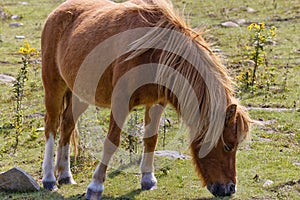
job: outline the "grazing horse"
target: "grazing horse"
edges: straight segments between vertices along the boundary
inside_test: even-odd
[[[156,187],[157,181],[154,175],[154,153],[158,135],[159,120],[166,105],[170,103],[181,117],[183,122],[189,130],[190,140],[190,147],[195,167],[204,186],[215,196],[226,196],[234,194],[236,190],[236,173],[235,162],[238,145],[249,135],[249,128],[251,121],[244,107],[240,105],[234,96],[232,88],[232,83],[225,69],[217,59],[199,33],[189,28],[180,15],[176,14],[169,0],[132,0],[122,3],[117,3],[106,0],[68,0],[55,9],[49,16],[45,24],[42,35],[42,76],[45,94],[45,105],[46,109],[45,124],[45,133],[46,141],[43,165],[43,187],[50,190],[56,189],[56,177],[59,184],[75,184],[70,169],[70,142],[76,138],[76,123],[81,114],[85,111],[90,104],[100,107],[111,108],[110,120],[108,133],[104,142],[103,153],[100,163],[94,172],[91,183],[87,187],[86,199],[100,199],[103,191],[107,167],[110,160],[120,143],[120,134],[126,118],[131,110],[136,106],[145,105],[145,110],[143,146],[143,153],[140,167],[142,175],[141,182],[142,189],[148,190]],[[56,158],[56,166],[53,161],[54,153],[54,140],[59,129],[60,135]]]

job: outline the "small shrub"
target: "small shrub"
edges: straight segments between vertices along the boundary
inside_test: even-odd
[[[132,163],[133,159],[132,160],[133,155],[138,153],[138,144],[142,142],[141,135],[141,131],[142,131],[138,121],[139,121],[138,111],[135,109],[134,109],[132,114],[130,114],[130,117],[127,124],[127,131],[126,129],[123,133],[122,131],[122,141],[121,145],[125,150],[129,152],[130,156],[130,163]]]
[[[269,65],[267,57],[266,48],[269,44],[273,44],[276,36],[276,28],[277,27],[273,26],[267,29],[264,23],[255,24],[257,23],[253,23],[247,27],[251,34],[250,37],[250,45],[247,45],[246,47],[248,54],[247,59],[254,63],[253,64],[252,69],[250,68],[243,69],[239,76],[237,77],[239,85],[239,89],[243,92],[248,91],[254,92],[258,89],[264,88],[266,92],[270,90],[270,86],[276,82],[275,72],[275,68]]]

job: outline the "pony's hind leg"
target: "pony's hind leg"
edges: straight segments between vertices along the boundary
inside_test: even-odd
[[[56,80],[55,82],[49,81],[48,77],[44,76],[43,78],[45,91],[45,105],[46,109],[45,122],[45,135],[46,141],[44,157],[42,168],[43,168],[43,175],[42,182],[45,189],[52,190],[57,190],[56,183],[56,179],[54,173],[54,160],[53,162],[54,155],[54,144],[57,130],[59,125],[59,121],[65,88],[66,88],[63,82]]]
[[[145,117],[145,129],[143,141],[144,145],[143,154],[141,164],[141,174],[142,172],[141,188],[144,190],[148,190],[155,189],[156,187],[157,181],[154,175],[154,153],[157,141],[158,135],[158,129],[161,115],[164,109],[165,105],[158,104],[151,107],[150,106],[146,106]]]
[[[87,109],[88,105],[80,101],[76,96],[72,95],[72,93],[69,89],[65,94],[64,100],[66,105],[65,104],[65,109],[62,115],[60,126],[60,137],[59,144],[57,150],[57,156],[55,170],[56,174],[58,177],[58,184],[74,184],[76,183],[73,178],[71,173],[70,166],[70,148],[71,136],[76,137],[77,135],[76,123],[81,114]],[[76,142],[73,147],[76,148]]]

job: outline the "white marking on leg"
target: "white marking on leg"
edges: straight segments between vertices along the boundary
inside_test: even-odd
[[[42,181],[45,182],[55,182],[56,180],[54,174],[54,137],[52,133],[50,133],[49,136],[48,140],[46,141],[44,158],[42,167],[43,169],[43,177]]]
[[[93,179],[89,185],[88,184],[88,189],[95,193],[103,192],[104,191],[104,187],[103,183],[100,182],[94,179]]]
[[[66,144],[66,145],[62,147],[60,145],[57,149],[57,155],[55,171],[56,171],[58,176],[58,180],[60,180],[66,178],[70,178],[71,184],[75,184],[75,182],[72,177],[72,174],[70,168],[70,151],[69,144]]]
[[[103,192],[104,190],[104,185],[103,185],[105,178],[105,171],[101,170],[100,166],[99,164],[93,174],[93,178],[91,182],[88,187],[88,189],[92,190],[94,192]]]
[[[154,152],[145,153],[145,151],[142,156],[142,159],[140,168],[142,173],[153,172],[154,172]]]
[[[103,184],[105,180],[105,177],[107,166],[103,165],[105,164],[100,164],[96,169],[93,174],[93,177],[91,183],[88,185],[87,190],[86,198],[90,200],[99,199],[100,199],[104,190],[104,186]]]

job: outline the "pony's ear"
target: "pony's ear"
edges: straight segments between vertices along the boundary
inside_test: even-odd
[[[237,106],[236,104],[232,104],[228,106],[226,110],[225,125],[228,125],[234,122],[235,116],[236,116]]]

